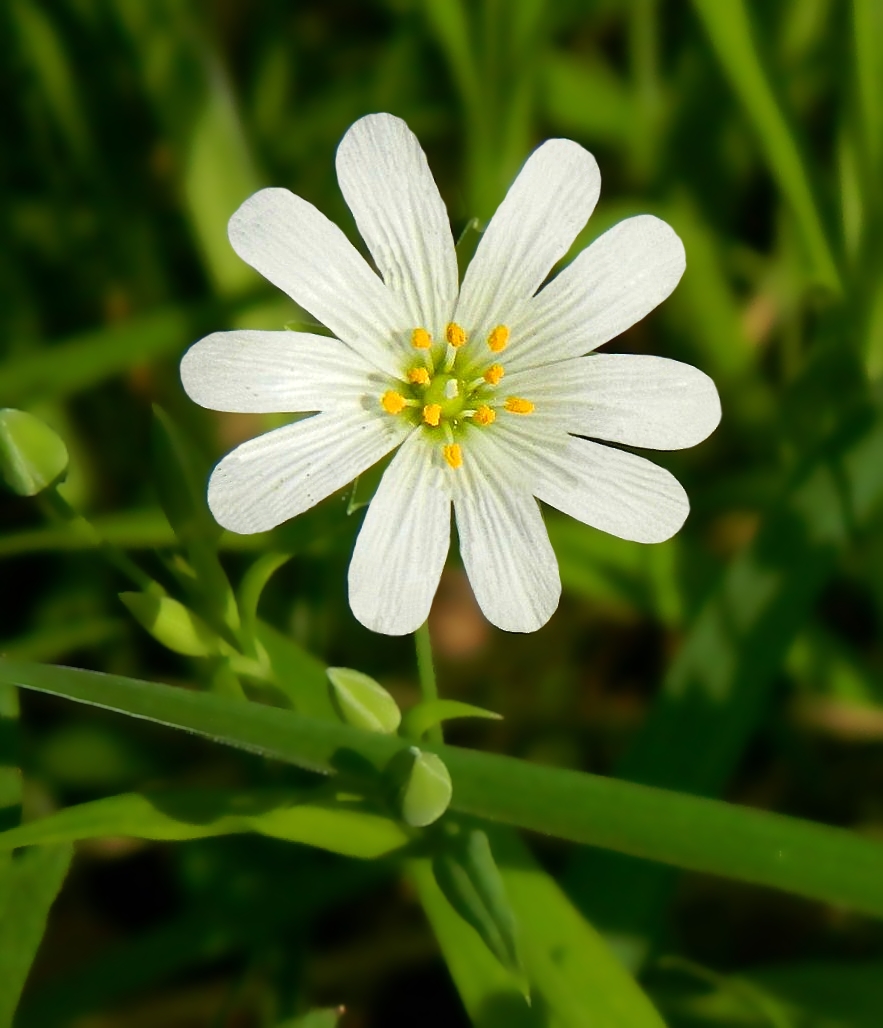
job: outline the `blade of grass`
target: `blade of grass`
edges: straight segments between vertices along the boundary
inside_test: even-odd
[[[61,887],[72,857],[72,847],[66,845],[38,849],[14,860],[7,856],[0,864],[0,1028],[11,1028],[15,1011],[31,965],[44,932],[49,909]]]
[[[446,746],[433,748],[449,768],[454,784],[452,810],[685,868],[736,878],[883,916],[883,846],[843,830],[646,786],[527,763],[510,758]],[[0,660],[0,682],[49,693],[199,734],[205,737],[325,774],[341,772],[342,779],[373,787],[377,776],[407,740],[367,732],[270,707],[117,676],[55,666]]]
[[[721,3],[716,0],[693,0],[693,6],[711,41],[723,71],[753,124],[769,163],[770,170],[787,200],[798,223],[817,280],[839,294],[842,288],[838,270],[807,172],[809,163],[803,158],[793,133],[780,106],[758,52],[747,6],[744,0]]]
[[[254,832],[287,841],[302,843],[352,857],[367,859],[380,857],[407,844],[412,838],[401,825],[358,804],[289,790],[262,790],[243,792],[215,790],[170,791],[122,794],[71,807],[0,833],[0,853],[24,846],[65,843],[106,836],[121,836],[159,841],[178,841],[245,832]]]
[[[840,551],[859,529],[868,525],[883,501],[883,420],[860,410],[817,454],[765,522],[753,543],[731,565],[718,588],[707,600],[668,673],[653,711],[617,771],[624,778],[697,794],[715,795],[724,787],[768,701],[769,690],[793,640],[805,620]],[[576,858],[568,877],[571,892],[596,921],[607,928],[641,936],[656,928],[673,884],[669,872],[589,851]]]

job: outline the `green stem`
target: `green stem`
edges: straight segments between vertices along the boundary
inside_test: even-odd
[[[415,640],[418,672],[421,695],[424,702],[437,700],[438,696],[438,691],[433,659],[431,640],[427,621],[415,633]],[[443,742],[443,732],[440,725],[435,725],[427,731],[427,740],[435,745]]]
[[[44,492],[40,497],[41,505],[46,513],[54,519],[68,524],[73,529],[87,536],[101,555],[112,565],[143,591],[155,591],[159,586],[128,555],[104,539],[93,525],[81,514],[74,509],[55,487]]]

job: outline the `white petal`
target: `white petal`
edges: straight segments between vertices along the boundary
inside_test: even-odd
[[[249,534],[270,529],[308,509],[348,483],[379,460],[404,438],[409,429],[403,419],[366,416],[364,412],[325,412],[272,431],[242,444],[221,460],[212,473],[208,490],[208,504],[216,520],[224,527],[241,534]]]
[[[505,453],[490,445],[480,445],[476,430],[466,437],[463,447],[463,465],[450,476],[455,487],[454,502],[462,559],[478,603],[488,620],[501,629],[514,632],[532,632],[543,626],[558,607],[561,589],[557,563],[537,502],[520,484],[517,465],[509,461]]]
[[[679,531],[689,512],[689,502],[683,487],[669,472],[634,454],[571,436],[563,453],[551,449],[541,461],[525,452],[525,462],[531,465],[527,472],[533,480],[533,491],[538,498],[578,520],[623,539],[647,543],[662,542]]]
[[[615,337],[639,321],[671,294],[683,274],[686,262],[683,244],[672,228],[655,216],[643,215],[624,220],[606,232],[582,252],[528,304],[512,326],[506,364],[507,371],[585,354]]]
[[[425,327],[438,339],[452,315],[458,291],[458,275],[456,255],[447,213],[420,144],[405,122],[388,114],[374,114],[362,118],[349,129],[338,147],[336,165],[340,188],[386,285],[402,299],[414,327]]]
[[[415,631],[427,619],[449,548],[450,534],[450,493],[443,470],[431,458],[430,448],[421,432],[415,432],[404,443],[385,472],[378,489],[370,504],[356,543],[348,575],[350,605],[356,618],[370,630],[390,635],[401,635]]]
[[[693,366],[662,357],[625,354],[594,354],[512,374],[505,381],[508,389],[516,395],[528,398],[536,404],[536,417],[550,420],[568,432],[640,447],[669,450],[693,446],[703,440],[717,427],[721,415],[720,402],[714,381]]]
[[[555,264],[567,251],[591,214],[600,192],[600,174],[594,157],[575,142],[554,138],[540,146],[528,159],[491,221],[466,272],[454,320],[472,333],[475,345],[483,345],[488,333],[498,324],[510,324],[514,313],[535,293]]]
[[[381,395],[386,385],[382,377],[346,345],[334,338],[290,331],[265,331],[237,330],[212,334],[195,343],[182,358],[180,372],[185,391],[196,403],[213,410],[252,413],[316,411],[360,406],[367,394]]]
[[[407,352],[410,322],[401,300],[385,286],[341,230],[307,201],[282,188],[266,188],[252,195],[231,217],[227,233],[237,254],[376,367],[396,375],[400,370],[395,353]]]

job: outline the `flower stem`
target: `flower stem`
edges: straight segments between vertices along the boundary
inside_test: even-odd
[[[415,633],[415,640],[418,672],[421,695],[423,702],[437,700],[438,692],[433,660],[431,640],[427,621]],[[430,743],[439,744],[443,742],[443,733],[440,725],[436,725],[427,731],[427,739]]]
[[[137,565],[126,553],[103,538],[96,528],[81,514],[73,508],[61,494],[56,487],[41,494],[40,500],[43,510],[53,519],[69,525],[72,529],[85,535],[105,559],[140,589],[144,591],[162,591],[158,584]]]

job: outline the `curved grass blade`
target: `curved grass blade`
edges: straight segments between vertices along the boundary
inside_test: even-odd
[[[685,868],[730,877],[883,916],[883,845],[845,830],[678,793],[449,746],[432,747],[452,774],[454,811]],[[258,704],[95,672],[0,659],[0,681],[57,695],[185,730],[325,774],[337,773],[361,787],[375,788],[384,767],[407,741]]]
[[[223,791],[219,790],[167,791],[148,793],[127,793],[69,807],[49,816],[0,833],[0,853],[24,846],[55,844],[105,836],[120,836],[159,841],[179,841],[246,832],[254,832],[287,841],[302,843],[348,856],[367,859],[381,857],[411,842],[411,836],[398,822],[371,811],[358,801],[332,796],[317,800],[311,793],[286,790]]]
[[[772,173],[791,207],[798,224],[807,251],[819,280],[836,292],[841,292],[841,282],[833,254],[806,171],[809,162],[804,161],[792,132],[780,107],[758,53],[745,0],[729,0],[728,4],[714,0],[693,0],[693,5],[710,39],[725,74],[745,109],[759,137]]]

